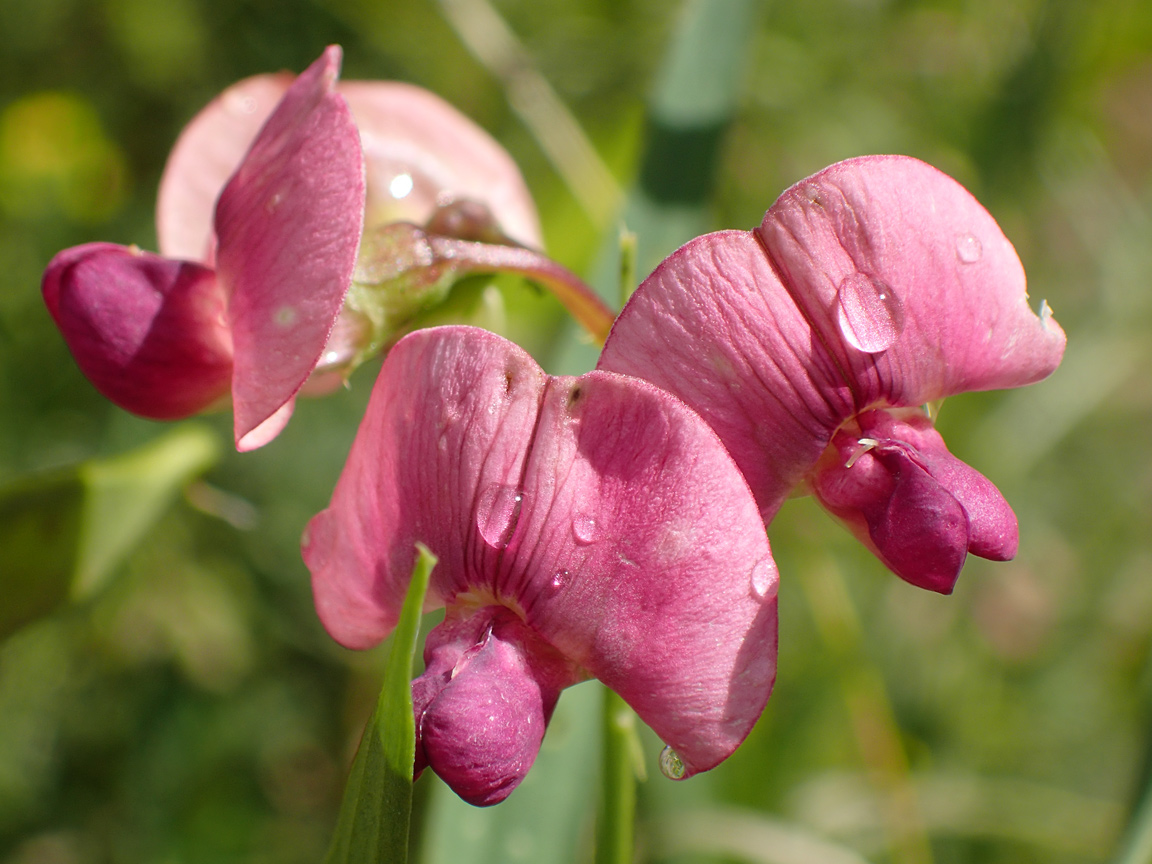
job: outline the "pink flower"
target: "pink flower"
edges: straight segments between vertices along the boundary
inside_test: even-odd
[[[992,483],[949,453],[920,406],[961,392],[1028,385],[1049,375],[1061,361],[1066,336],[1044,306],[1038,316],[1028,306],[1024,273],[1014,250],[991,216],[955,180],[908,156],[855,158],[832,166],[785,191],[753,232],[725,231],[694,239],[663,262],[637,291],[612,329],[599,368],[643,377],[685,400],[718,432],[749,482],[766,522],[771,520],[787,496],[797,489],[812,492],[892,570],[913,584],[950,593],[968,552],[1000,561],[1014,556],[1018,542],[1015,516]]]
[[[171,254],[189,254],[195,261],[160,256],[100,242],[63,251],[52,260],[43,279],[44,299],[82,370],[105,396],[131,412],[157,419],[185,417],[233,397],[237,448],[245,450],[260,446],[278,434],[291,412],[293,398],[319,361],[349,287],[362,228],[364,208],[364,166],[357,129],[346,103],[334,90],[341,58],[340,48],[332,46],[287,88],[244,156],[229,169],[212,216],[213,248],[195,251],[169,250]]]
[[[481,805],[499,802],[520,782],[533,762],[560,689],[593,676],[618,692],[681,758],[687,775],[713,767],[734,751],[762,711],[775,677],[777,574],[757,508],[739,472],[713,432],[678,400],[645,382],[601,371],[570,379],[547,376],[526,353],[496,335],[472,328],[446,327],[409,334],[389,352],[331,504],[309,523],[302,546],[321,620],[337,642],[356,650],[377,644],[394,628],[420,541],[438,556],[426,608],[446,607],[445,620],[432,631],[425,646],[426,671],[412,684],[417,731],[417,771],[427,764],[467,801]]]

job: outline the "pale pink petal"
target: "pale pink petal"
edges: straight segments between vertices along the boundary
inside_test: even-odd
[[[757,232],[781,278],[821,341],[831,348],[855,392],[859,410],[878,404],[909,407],[961,392],[1021,386],[1044,378],[1056,368],[1064,352],[1065,334],[1050,315],[1038,316],[1029,306],[1023,270],[1013,248],[989,213],[957,182],[924,162],[901,156],[871,156],[838,163],[788,189],[769,210]]]
[[[232,369],[230,335],[225,323],[225,297],[211,270],[194,263],[173,260],[108,243],[94,243],[68,249],[55,256],[44,274],[42,288],[45,302],[83,373],[110,401],[131,412],[154,419],[178,419],[198,413],[227,395]]]
[[[457,607],[507,606],[562,655],[616,689],[681,757],[689,774],[712,767],[743,741],[767,699],[775,674],[777,574],[755,504],[730,457],[699,417],[658,388],[624,377],[595,372],[578,379],[549,379],[522,350],[492,334],[468,328],[441,328],[411,334],[392,348],[330,507],[311,521],[304,546],[320,617],[333,636],[350,647],[365,647],[386,636],[395,620],[420,540],[441,558],[432,578],[430,604]]]
[[[349,287],[362,227],[364,199],[364,170],[356,128],[348,108],[334,88],[341,58],[339,47],[331,47],[293,83],[255,141],[249,153],[220,196],[216,212],[218,278],[229,293],[229,314],[235,353],[232,391],[237,442],[282,407],[299,389],[317,364]]]
[[[852,396],[828,350],[815,336],[775,273],[752,232],[726,231],[697,237],[663,261],[633,295],[614,325],[597,368],[641,377],[683,399],[707,421],[725,443],[756,497],[767,521],[823,453],[836,427],[855,411]]]
[[[286,426],[294,412],[295,402],[295,396],[286,402],[269,417],[252,430],[236,441],[236,447],[239,452],[247,452],[261,447],[277,437]]]
[[[398,82],[346,81],[339,88],[353,112],[361,134],[368,176],[367,226],[407,220],[421,225],[430,218],[437,205],[456,199],[470,199],[488,206],[506,234],[525,245],[540,247],[541,235],[535,205],[517,166],[505,150],[482,128],[435,94],[415,86]]]
[[[213,219],[217,200],[226,183],[238,167],[264,124],[292,82],[292,76],[285,74],[251,76],[231,86],[200,111],[183,130],[169,156],[159,186],[156,208],[156,219],[159,248],[163,255],[211,263],[215,250]]]

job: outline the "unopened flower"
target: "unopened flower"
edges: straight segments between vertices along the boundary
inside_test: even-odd
[[[402,339],[388,354],[330,506],[310,522],[302,545],[320,618],[332,637],[349,648],[367,648],[383,640],[395,626],[419,542],[438,555],[425,608],[447,607],[444,620],[429,635],[424,652],[426,671],[412,684],[417,733],[417,772],[427,764],[464,799],[478,805],[498,803],[522,780],[535,757],[561,689],[594,676],[619,693],[679,756],[685,776],[711,768],[731,754],[748,733],[766,702],[775,675],[777,575],[758,511],[745,482],[715,434],[677,399],[643,381],[600,371],[571,379],[547,376],[525,352],[496,335],[472,328],[448,327],[420,331]]]
[[[614,326],[599,368],[643,377],[685,400],[715,428],[746,477],[767,522],[794,491],[810,491],[898,575],[915,584],[945,593],[951,591],[968,552],[1000,561],[1014,556],[1018,541],[1016,518],[992,482],[950,455],[921,406],[960,392],[1021,386],[1042,379],[1057,368],[1066,338],[1045,305],[1038,316],[1028,305],[1024,273],[1013,248],[988,212],[954,180],[916,159],[892,156],[852,159],[830,167],[784,192],[755,231],[724,231],[692,240],[662,263],[636,292]]]
[[[341,58],[340,48],[333,46],[291,84],[213,199],[212,248],[198,250],[188,261],[99,242],[58,253],[47,269],[42,284],[45,300],[81,369],[105,396],[131,412],[155,419],[177,419],[206,409],[232,396],[237,447],[251,450],[277,435],[290,414],[293,398],[317,365],[349,289],[362,229],[365,196],[363,159],[357,129],[347,105],[334,89]]]

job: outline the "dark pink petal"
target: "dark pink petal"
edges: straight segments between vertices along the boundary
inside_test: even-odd
[[[113,244],[95,243],[68,249],[55,256],[45,272],[42,285],[44,300],[82,371],[103,395],[124,409],[148,418],[166,420],[184,418],[207,408],[227,395],[232,371],[230,334],[225,322],[225,297],[211,270],[194,263],[173,260]]]
[[[869,411],[859,417],[858,432],[838,431],[828,453],[811,477],[811,487],[821,504],[840,519],[894,572],[910,583],[943,593],[951,593],[968,552],[1003,561],[1015,555],[1018,534],[1015,516],[993,484],[950,454],[925,416],[895,417],[884,411]]]
[[[598,364],[599,368],[641,377],[678,396],[695,409],[721,437],[746,478],[767,522],[819,458],[839,424],[856,411],[852,395],[831,354],[814,334],[776,274],[754,234],[742,231],[724,231],[695,238],[663,261],[634,294],[615,323]]]
[[[462,621],[450,617],[430,633],[424,650],[426,672],[412,684],[417,732],[417,770],[428,765],[463,799],[479,807],[499,803],[523,780],[534,761],[561,689],[586,677],[554,649],[541,641],[512,611],[500,606],[487,606]]]
[[[1058,366],[1066,343],[1064,333],[1050,315],[1038,316],[1028,305],[1024,272],[1013,248],[989,213],[959,184],[932,166],[905,156],[872,156],[840,162],[792,187],[771,207],[757,232],[780,276],[821,342],[830,347],[852,386],[860,409],[879,403],[894,406],[913,406],[961,392],[1022,386],[1044,378]]]
[[[367,226],[403,221],[423,224],[445,200],[468,199],[487,205],[505,233],[522,244],[538,247],[542,242],[535,205],[515,162],[487,132],[435,94],[406,83],[374,81],[350,81],[341,83],[339,91],[347,99],[361,133],[368,176]]]
[[[391,349],[330,507],[310,522],[303,549],[321,619],[337,640],[351,647],[365,647],[383,638],[394,624],[419,540],[440,557],[430,588],[430,604],[454,608],[507,607],[565,659],[615,688],[683,759],[689,774],[715,766],[744,739],[767,699],[775,672],[777,574],[756,507],[735,466],[711,430],[679,401],[643,382],[599,372],[572,380],[547,378],[524,352],[493,334],[467,328],[441,328],[411,334]]]
[[[318,362],[349,287],[363,222],[364,170],[357,130],[345,102],[334,90],[341,50],[333,45],[293,83],[258,136],[249,153],[220,196],[214,220],[218,239],[217,272],[229,295],[229,315],[235,351],[233,391],[236,441],[240,450],[251,448],[244,438],[283,406],[299,389]]]
[[[920,412],[897,412],[873,411],[861,415],[858,421],[864,437],[901,441],[914,450],[919,461],[937,482],[951,493],[964,509],[970,526],[968,551],[980,557],[1002,561],[1013,559],[1018,549],[1018,524],[1014,513],[997,488],[992,482],[949,452],[942,437],[928,418]]]
[[[159,250],[166,256],[212,263],[215,252],[213,220],[216,203],[222,189],[240,164],[264,124],[294,79],[287,73],[247,78],[228,88],[197,114],[182,131],[168,158],[158,191],[156,217]]]

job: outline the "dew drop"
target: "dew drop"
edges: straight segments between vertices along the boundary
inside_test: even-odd
[[[751,574],[751,590],[754,597],[761,599],[765,599],[775,596],[776,578],[776,570],[771,557],[766,557],[754,565]]]
[[[591,543],[595,539],[596,533],[596,522],[589,514],[577,514],[574,518],[572,524],[573,535],[578,543],[584,545]]]
[[[904,316],[903,303],[890,286],[870,276],[857,272],[846,277],[839,286],[837,294],[838,308],[838,322],[841,333],[851,346],[868,353],[879,353],[890,347],[898,338],[904,327]]]
[[[388,189],[391,196],[396,199],[402,199],[408,196],[414,190],[414,181],[410,174],[405,173],[394,176],[389,183]]]
[[[956,253],[959,261],[965,264],[971,264],[979,261],[982,256],[982,245],[979,239],[968,233],[957,236],[956,243]]]
[[[550,587],[553,593],[558,592],[566,588],[570,581],[571,577],[570,572],[565,569],[555,573],[550,582]]]
[[[499,550],[507,547],[513,536],[520,516],[524,494],[512,486],[493,484],[488,487],[480,497],[476,519],[479,532],[488,545]]]
[[[680,757],[671,746],[665,746],[659,756],[659,766],[662,774],[666,777],[672,780],[680,780],[684,778],[686,773],[686,768]]]

